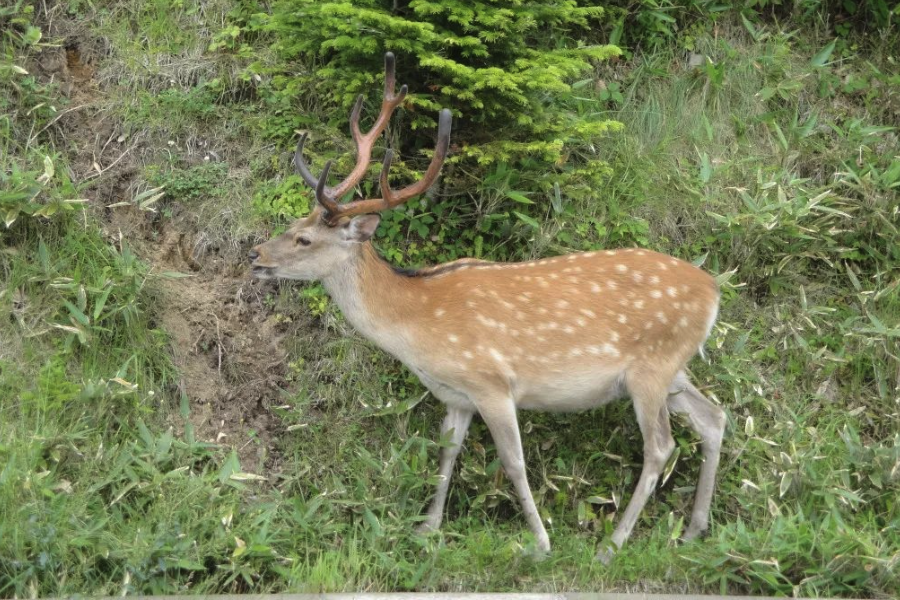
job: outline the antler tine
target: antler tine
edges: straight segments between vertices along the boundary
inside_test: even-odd
[[[396,81],[395,74],[395,67],[396,63],[394,54],[391,52],[385,52],[385,76],[384,99],[393,101],[396,100],[399,102],[406,96],[408,89],[405,84],[401,86],[400,94],[395,95],[394,90]]]
[[[315,189],[318,185],[319,179],[313,176],[306,163],[303,157],[303,148],[308,136],[308,133],[303,133],[298,141],[293,159],[294,170],[303,178],[307,185]]]
[[[316,198],[319,203],[326,210],[326,219],[332,221],[341,215],[341,208],[333,198],[326,191],[327,187],[326,184],[330,169],[333,161],[329,160],[325,165],[321,175],[315,186],[315,192]]]
[[[382,193],[382,199],[383,206],[382,210],[390,208],[392,204],[393,196],[389,184],[389,172],[393,157],[393,149],[387,149],[384,158],[379,180],[380,186]]]
[[[395,55],[391,52],[385,52],[385,73],[384,98],[393,98],[396,79],[395,76],[395,68],[396,64]]]
[[[426,191],[436,180],[448,153],[452,120],[452,115],[449,109],[442,109],[440,113],[437,140],[433,157],[422,179],[401,190],[395,192],[391,191],[387,185],[387,177],[383,175],[382,188],[383,198],[391,209],[405,201]]]

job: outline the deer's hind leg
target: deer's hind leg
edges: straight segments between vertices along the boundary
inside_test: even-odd
[[[637,419],[644,441],[644,452],[642,472],[633,495],[612,536],[614,547],[602,548],[596,557],[607,564],[617,549],[621,548],[630,535],[644,506],[654,489],[665,466],[675,447],[675,443],[671,433],[668,410],[666,402],[670,379],[661,379],[658,372],[631,372],[626,377],[626,384],[633,403]]]
[[[720,457],[720,451],[726,423],[726,416],[724,411],[704,396],[688,379],[683,372],[677,376],[668,399],[668,411],[675,413],[683,413],[687,415],[691,426],[701,438],[703,461],[701,466],[690,524],[683,537],[684,540],[691,540],[704,532],[708,527],[709,511],[715,486],[715,479]]]

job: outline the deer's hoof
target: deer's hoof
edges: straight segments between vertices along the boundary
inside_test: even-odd
[[[700,537],[704,535],[709,527],[706,524],[696,525],[692,522],[691,524],[681,537],[682,542],[688,542]]]
[[[550,557],[551,547],[549,539],[539,539],[534,545],[528,545],[524,551],[524,555],[536,562],[540,562]]]
[[[599,562],[606,566],[609,566],[614,558],[616,553],[616,548],[611,544],[604,547],[599,550],[595,558]]]
[[[439,525],[429,521],[425,521],[415,528],[415,533],[418,535],[426,535],[434,532],[439,529]]]

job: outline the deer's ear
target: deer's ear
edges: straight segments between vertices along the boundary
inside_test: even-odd
[[[369,240],[374,234],[380,221],[380,216],[376,214],[356,216],[340,226],[343,240],[352,243],[361,243]]]

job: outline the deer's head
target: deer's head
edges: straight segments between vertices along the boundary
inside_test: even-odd
[[[357,200],[341,205],[336,201],[355,187],[366,173],[375,141],[386,127],[393,112],[407,95],[407,86],[403,85],[395,94],[395,61],[392,52],[385,55],[385,89],[381,111],[371,130],[363,135],[359,127],[363,96],[359,96],[350,116],[350,126],[357,150],[357,162],[349,176],[333,188],[326,185],[332,161],[326,164],[320,177],[313,176],[303,158],[303,147],[307,135],[301,136],[294,157],[294,169],[315,192],[318,205],[309,216],[296,220],[285,233],[253,248],[250,252],[251,272],[255,277],[312,280],[324,278],[357,253],[359,245],[372,238],[380,218],[376,213],[395,207],[426,191],[436,180],[448,152],[451,123],[451,113],[446,108],[440,112],[437,143],[432,160],[422,179],[398,191],[390,190],[388,175],[394,151],[386,149],[380,177],[381,198]]]

